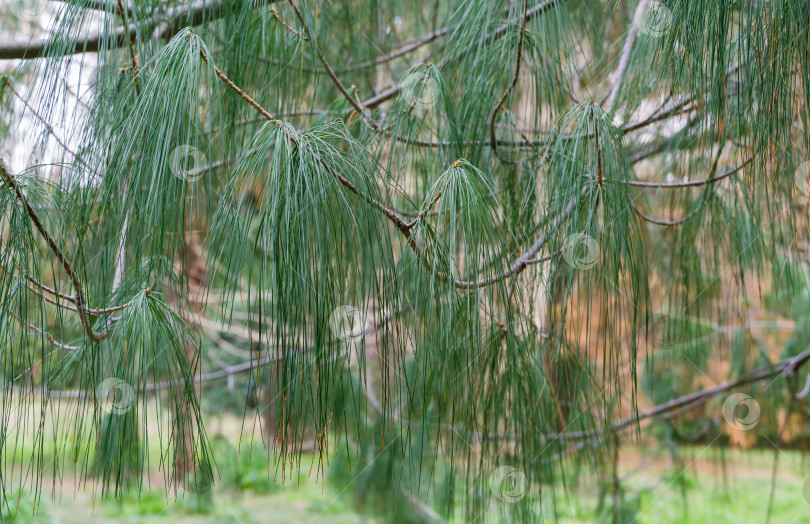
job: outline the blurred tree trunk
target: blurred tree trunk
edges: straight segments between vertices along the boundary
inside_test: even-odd
[[[194,419],[191,412],[192,406],[176,403],[173,410],[174,417],[173,428],[177,436],[174,460],[175,466],[174,477],[177,484],[182,484],[188,475],[195,473],[194,445],[196,428],[191,424]],[[205,284],[206,274],[200,251],[190,234],[185,244],[181,269],[181,280],[187,287],[187,296],[192,297],[196,296]],[[196,365],[200,361],[194,344],[186,343],[187,360],[191,365],[191,375],[195,376],[199,370]],[[189,302],[190,316],[195,317],[203,313],[193,300]],[[179,389],[176,393],[176,398],[183,398]],[[193,324],[193,318],[187,318],[188,323]],[[182,307],[177,309],[183,311]]]

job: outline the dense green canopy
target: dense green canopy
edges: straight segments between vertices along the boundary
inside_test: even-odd
[[[810,3],[797,0],[440,0],[410,3],[397,0],[62,0],[37,13],[49,26],[39,40],[0,43],[0,59],[19,59],[0,84],[5,159],[22,138],[33,146],[22,170],[0,163],[0,339],[3,386],[0,432],[0,485],[4,498],[70,460],[112,495],[140,489],[148,455],[142,441],[148,433],[160,435],[166,484],[206,485],[216,468],[201,416],[227,376],[260,386],[261,402],[236,407],[245,417],[267,416],[267,454],[282,476],[298,471],[304,443],[313,443],[316,460],[346,465],[338,479],[394,520],[383,500],[403,499],[399,517],[538,520],[557,516],[554,503],[571,477],[586,469],[602,477],[615,523],[624,509],[615,463],[618,444],[651,436],[670,443],[712,419],[710,443],[728,432],[719,407],[731,392],[750,394],[763,412],[807,412],[802,366],[810,357],[806,276],[810,63]],[[778,355],[765,350],[748,323],[754,305],[769,318],[802,318]],[[55,459],[23,443],[43,439],[45,422],[63,429]],[[31,472],[17,476],[21,449],[33,449]],[[756,429],[780,434],[784,429],[773,415]]]

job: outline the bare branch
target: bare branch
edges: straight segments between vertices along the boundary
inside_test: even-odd
[[[643,16],[649,4],[649,0],[641,0],[636,8],[620,58],[618,68],[614,74],[614,78],[610,89],[606,109],[607,112],[612,111],[620,91],[629,62],[631,54],[637,40],[639,28],[643,20]]]
[[[112,34],[90,33],[79,38],[68,48],[58,50],[63,54],[80,54],[97,52],[106,47],[114,48],[127,45],[127,38],[135,39],[138,30],[156,28],[152,36],[163,39],[170,39],[184,27],[198,25],[225,16],[230,10],[239,8],[240,3],[229,0],[199,0],[192,3],[167,9],[164,13],[157,14],[141,27],[135,24],[117,28]],[[54,55],[57,50],[52,48],[53,40],[49,37],[0,45],[0,59],[31,59]],[[272,3],[276,0],[268,0]]]
[[[626,183],[627,185],[640,187],[663,188],[673,188],[696,187],[717,182],[726,178],[740,171],[754,160],[752,155],[743,162],[737,166],[726,171],[718,175],[702,180],[683,182],[674,182],[670,183],[664,182],[658,182],[636,181],[629,180],[624,182],[612,180],[612,182]]]

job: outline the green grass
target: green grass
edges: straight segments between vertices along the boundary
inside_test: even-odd
[[[37,518],[32,518],[33,501],[28,495],[20,499],[20,509],[14,522],[56,522],[89,524],[106,522],[127,523],[257,523],[261,522],[320,523],[349,523],[368,522],[370,517],[359,513],[352,508],[349,498],[338,494],[334,486],[325,486],[301,475],[300,482],[270,489],[264,483],[257,489],[248,486],[241,490],[225,486],[216,486],[209,496],[183,493],[174,498],[157,489],[142,493],[140,497],[129,495],[120,500],[96,500],[88,489],[82,489],[75,493],[65,485],[61,499],[43,501]],[[672,472],[656,479],[648,475],[629,477],[625,499],[629,508],[625,514],[633,516],[638,524],[670,523],[717,524],[728,522],[765,522],[772,480],[759,469],[746,475],[733,475],[724,480],[719,472],[699,476],[692,472],[681,475]],[[802,480],[785,471],[776,478],[771,523],[805,523],[810,516],[810,506],[802,496]],[[572,490],[568,497],[558,496],[557,516],[562,523],[611,522],[610,514],[599,515],[597,511],[597,489],[584,485]],[[266,478],[266,471],[252,466],[245,478]],[[687,499],[682,498],[681,485],[687,488]]]
[[[141,493],[129,493],[119,500],[100,497],[98,489],[89,482],[84,486],[69,460],[59,479],[55,480],[50,469],[46,467],[42,495],[37,508],[30,490],[15,493],[12,510],[4,509],[1,522],[73,523],[88,524],[105,522],[188,523],[257,523],[261,522],[336,523],[369,522],[373,518],[355,507],[351,486],[338,486],[310,473],[311,456],[301,456],[301,470],[282,482],[260,439],[258,431],[247,425],[245,436],[238,438],[242,422],[233,418],[209,420],[211,446],[217,467],[215,486],[202,493],[183,491],[166,495],[161,472],[157,467],[160,451],[157,439],[147,440],[150,457],[149,479]],[[620,471],[624,493],[621,522],[718,524],[724,522],[764,522],[770,500],[774,454],[773,450],[730,451],[697,446],[682,450],[679,459],[672,459],[658,450],[637,448],[623,450]],[[805,522],[810,518],[810,505],[803,496],[804,481],[808,476],[808,468],[799,451],[780,452],[772,504],[771,523]],[[606,486],[605,508],[600,512],[599,500],[600,486],[592,475],[583,475],[577,483],[567,482],[568,492],[558,494],[554,508],[547,497],[542,512],[548,518],[555,516],[563,523],[612,522],[610,486]],[[28,463],[33,443],[27,441],[16,449],[15,481]],[[45,438],[42,450],[46,462],[55,455],[52,438]]]
[[[41,497],[36,501],[29,482],[22,491],[14,490],[10,508],[4,508],[0,514],[0,522],[29,523],[61,523],[144,522],[157,524],[170,522],[207,523],[302,522],[347,523],[368,522],[368,518],[353,510],[350,497],[339,495],[335,488],[307,475],[312,457],[303,454],[301,471],[282,482],[263,444],[258,430],[248,420],[241,437],[242,421],[231,416],[207,421],[212,452],[216,462],[215,485],[202,494],[184,490],[167,494],[164,488],[164,473],[159,467],[161,453],[160,442],[155,434],[145,441],[148,451],[150,468],[142,491],[128,493],[118,500],[112,497],[102,497],[92,478],[83,483],[81,468],[64,459],[60,478],[54,479],[53,466],[57,454],[52,423],[46,423],[43,440],[39,442],[18,433],[10,434],[5,451],[4,470],[13,463],[13,486],[17,487],[32,463],[31,458],[36,451],[44,466]],[[28,422],[21,427],[31,428],[31,422],[38,419],[39,411],[33,409],[26,414]],[[59,410],[67,409],[64,403]]]
[[[797,523],[810,521],[810,503],[803,494],[804,482],[810,475],[800,453],[793,451],[780,452],[776,476],[772,486],[774,450],[725,451],[725,466],[721,460],[720,449],[695,447],[685,449],[681,459],[681,468],[651,450],[634,450],[623,455],[620,475],[623,479],[624,501],[623,522],[642,524],[666,523],[675,524],[718,524],[728,522],[766,522],[769,504],[772,504],[770,523]],[[557,497],[557,515],[561,523],[612,522],[610,499],[612,493],[608,486],[607,509],[600,514],[598,510],[599,486],[587,481],[569,490],[569,494]]]
[[[118,500],[109,498],[101,500],[91,487],[78,487],[67,478],[55,500],[44,496],[37,515],[33,516],[34,501],[29,492],[21,496],[17,512],[12,516],[9,511],[4,512],[2,521],[48,523],[52,522],[88,524],[108,522],[125,523],[229,523],[291,522],[300,523],[315,522],[332,524],[367,522],[368,518],[357,513],[351,506],[347,498],[339,496],[333,488],[302,475],[294,482],[289,481],[283,486],[274,481],[272,471],[269,476],[266,462],[257,454],[246,460],[248,453],[237,454],[238,464],[229,463],[226,468],[221,467],[217,485],[210,492],[199,494],[185,491],[167,495],[159,483],[139,494],[131,493]],[[222,475],[224,469],[230,476]]]

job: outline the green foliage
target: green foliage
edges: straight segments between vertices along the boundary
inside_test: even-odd
[[[649,429],[671,447],[693,434],[722,438],[722,421],[709,414],[731,390],[721,388],[696,401],[677,399],[718,380],[734,380],[772,414],[807,408],[771,383],[801,390],[794,368],[807,362],[806,212],[808,189],[810,54],[806,45],[810,7],[794,0],[673,0],[607,3],[589,0],[439,0],[414,6],[397,0],[165,1],[104,2],[60,1],[44,39],[19,48],[0,43],[0,56],[24,60],[0,85],[0,137],[28,138],[34,151],[22,172],[0,165],[0,335],[4,417],[0,429],[3,500],[27,485],[12,486],[4,473],[27,457],[38,481],[44,469],[71,460],[85,477],[97,476],[102,495],[140,492],[148,462],[143,440],[152,431],[159,435],[164,479],[194,491],[193,511],[211,512],[210,485],[219,477],[237,489],[270,492],[299,473],[304,443],[313,445],[318,469],[335,460],[332,482],[352,487],[357,505],[395,521],[556,518],[553,502],[586,463],[599,477],[602,500],[595,514],[616,523],[643,515],[648,494],[626,489],[615,471],[622,431]],[[280,478],[259,478],[259,468],[222,442],[208,443],[201,416],[205,394],[229,395],[207,404],[265,420],[267,451]],[[782,341],[763,341],[747,323],[749,310],[760,303],[772,314],[795,319],[796,329]],[[36,417],[72,427],[71,439],[55,442],[52,458],[38,445],[47,434]],[[782,432],[773,416],[760,427],[770,435]],[[170,417],[150,429],[150,410]],[[57,410],[59,396],[78,401]],[[647,400],[663,408],[640,413]],[[71,94],[76,79],[84,94]]]

